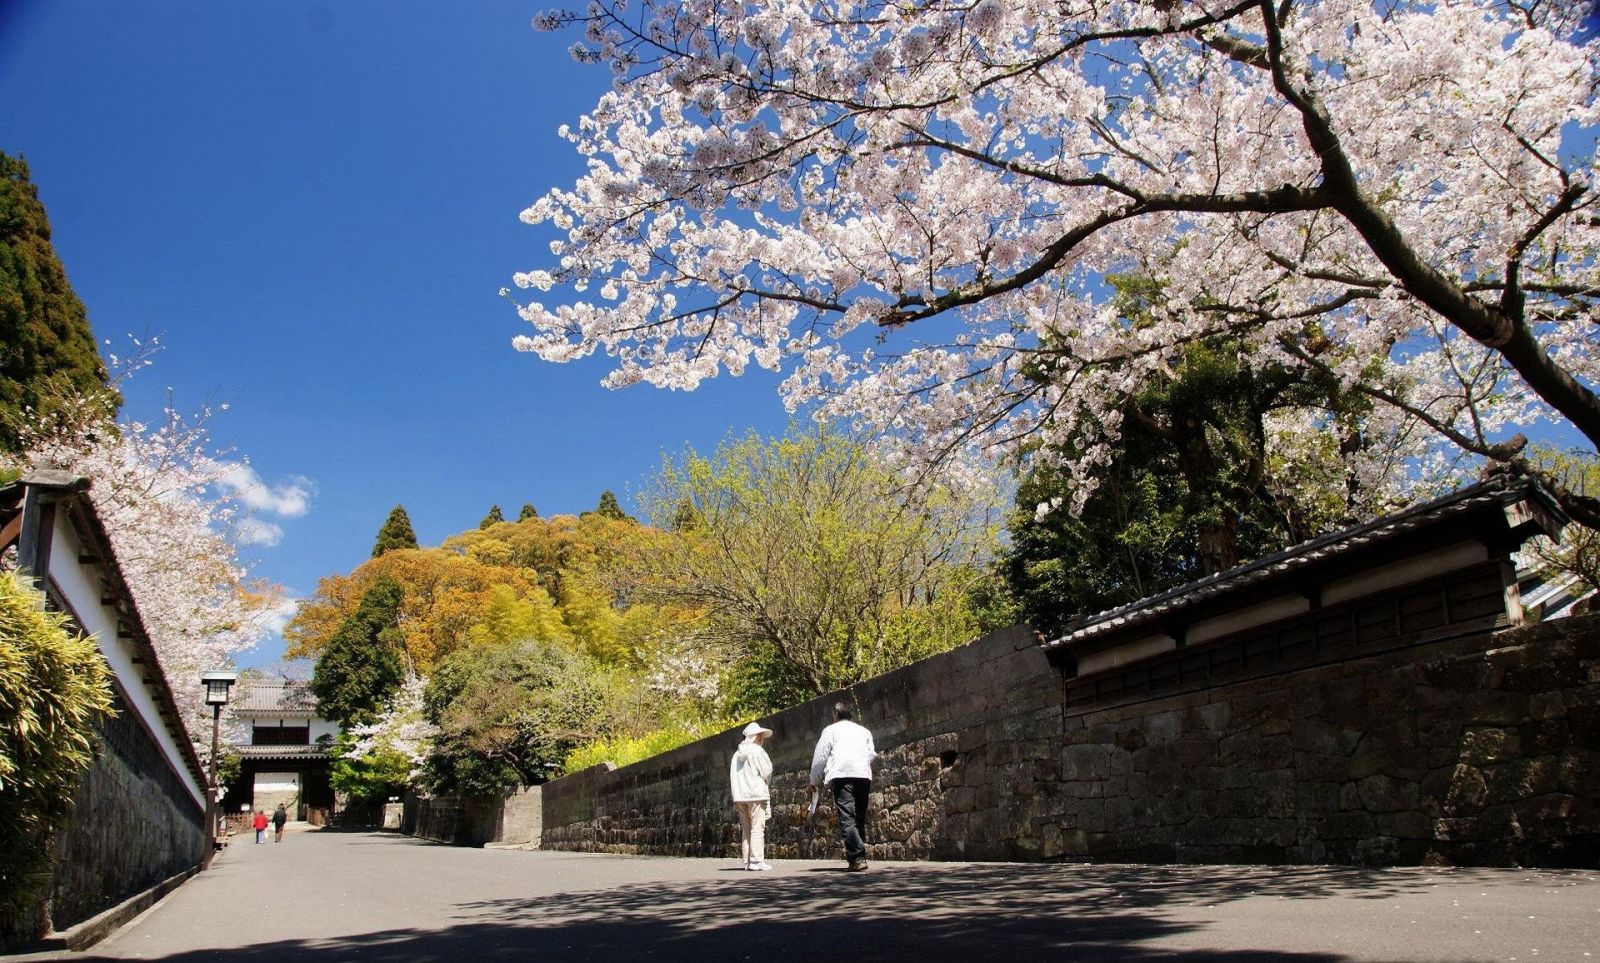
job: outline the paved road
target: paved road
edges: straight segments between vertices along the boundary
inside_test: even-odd
[[[1600,872],[1584,871],[1171,867],[901,863],[877,865],[867,874],[843,874],[835,864],[780,861],[772,874],[746,874],[727,862],[453,848],[386,834],[326,831],[290,833],[282,844],[237,842],[207,871],[82,959],[155,959],[197,963],[277,963],[294,960],[382,963],[431,960],[660,961],[890,960],[923,963],[978,963],[985,960],[1260,961],[1429,960],[1600,961]]]

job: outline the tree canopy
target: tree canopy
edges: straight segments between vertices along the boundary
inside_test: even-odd
[[[376,558],[388,551],[395,549],[414,549],[418,547],[418,542],[408,514],[402,505],[397,504],[390,512],[378,534],[371,557]]]
[[[435,790],[490,794],[507,787],[542,782],[558,771],[567,754],[583,743],[615,734],[630,722],[614,689],[613,678],[567,647],[533,638],[463,649],[442,661],[423,691],[424,712],[438,728],[427,765],[429,783]]]
[[[557,362],[605,351],[617,360],[605,383],[691,388],[722,371],[783,370],[786,399],[900,438],[911,465],[935,465],[966,449],[1019,452],[1073,483],[1070,507],[1081,508],[1122,434],[1127,402],[1197,338],[1237,338],[1242,362],[1333,379],[1371,400],[1374,430],[1409,441],[1411,463],[1425,467],[1465,454],[1536,474],[1517,429],[1540,419],[1564,420],[1600,443],[1600,353],[1592,349],[1600,276],[1592,139],[1597,126],[1596,49],[1572,39],[1583,4],[1339,0],[1179,4],[1028,0],[862,7],[834,2],[713,5],[687,17],[675,1],[595,2],[582,13],[542,15],[539,27],[583,26],[574,57],[609,64],[616,85],[567,135],[589,166],[573,186],[552,190],[522,214],[527,223],[553,225],[555,262],[515,276],[533,295],[521,313],[534,329],[515,346]],[[1120,313],[1104,279],[1116,273],[1152,277],[1163,292],[1139,325]],[[1562,490],[1567,510],[1595,525],[1600,501]],[[1301,412],[1311,438],[1323,414]]]
[[[405,679],[398,622],[403,597],[400,585],[391,578],[378,578],[364,591],[354,612],[340,623],[317,660],[310,687],[316,698],[319,714],[347,728],[377,720]]]
[[[661,551],[640,559],[638,593],[642,596],[703,610],[709,626],[696,645],[703,656],[721,647],[721,658],[733,666],[731,697],[742,707],[771,709],[838,688],[966,641],[986,628],[966,594],[982,577],[996,531],[985,501],[939,485],[910,491],[864,445],[836,431],[817,429],[767,441],[753,435],[728,440],[709,457],[691,452],[665,463],[644,498],[652,517],[674,522],[690,512],[695,520],[678,539],[661,543]]]
[[[64,402],[93,398],[104,417],[113,417],[121,404],[120,396],[107,385],[107,371],[99,354],[86,309],[71,286],[52,243],[50,225],[25,161],[0,152],[0,449],[17,450],[26,408],[48,414]]]

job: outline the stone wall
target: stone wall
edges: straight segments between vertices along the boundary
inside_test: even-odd
[[[1490,634],[1478,633],[1170,697],[1112,707],[1068,707],[1058,781],[1049,773],[1038,799],[1044,857],[1122,861],[1595,866],[1600,859],[1600,619],[1588,616]]]
[[[852,692],[880,752],[873,795],[875,852],[882,858],[1037,858],[1038,845],[1022,838],[1032,810],[1025,793],[1007,792],[1006,786],[1031,786],[1041,754],[1055,751],[1061,724],[1060,682],[1027,630],[1010,629],[857,685]],[[742,737],[733,730],[613,771],[601,765],[545,784],[543,847],[557,849],[698,856],[736,855],[739,840],[728,791],[728,761]],[[808,819],[804,801],[813,747],[838,695],[829,695],[761,720],[776,733],[766,746],[773,760],[773,819],[767,826],[768,856],[823,858],[839,849],[829,810]]]
[[[79,923],[175,875],[198,866],[205,852],[205,814],[170,768],[150,735],[119,700],[118,713],[100,725],[98,757],[80,779],[69,825],[58,833],[49,901],[0,925],[0,946],[18,945]]]
[[[540,838],[542,815],[541,786],[532,786],[509,791],[500,796],[486,797],[446,795],[430,797],[407,795],[397,827],[407,834],[437,841],[467,846],[504,845],[537,845]]]
[[[881,752],[873,787],[873,858],[1401,864],[1408,863],[1595,865],[1600,859],[1600,617],[1585,617],[1497,632],[1440,630],[1382,640],[1376,649],[1325,650],[1317,659],[1252,663],[1253,642],[1241,650],[1236,677],[1217,676],[1187,691],[1125,699],[1077,698],[1025,631],[1010,630],[858,685],[852,692]],[[731,731],[618,770],[597,767],[545,785],[543,846],[553,849],[727,857],[737,853],[737,831],[727,788],[727,762],[740,737]],[[769,856],[836,857],[840,851],[830,813],[809,820],[802,805],[812,744],[828,717],[832,696],[773,715],[774,817],[768,828]]]

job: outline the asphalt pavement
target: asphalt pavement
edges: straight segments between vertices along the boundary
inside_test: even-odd
[[[210,868],[99,946],[74,959],[146,959],[204,963],[467,961],[718,961],[847,960],[961,963],[990,960],[1171,961],[1582,961],[1600,958],[1600,872],[1497,869],[1098,866],[947,863],[875,863],[867,873],[845,874],[842,862],[776,861],[773,873],[746,873],[732,861],[456,848],[378,832],[291,831],[280,845],[240,837]]]

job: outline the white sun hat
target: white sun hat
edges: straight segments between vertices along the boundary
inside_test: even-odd
[[[773,735],[773,730],[762,726],[756,722],[752,722],[745,727],[742,734],[747,741],[758,735],[763,735],[769,737]]]

